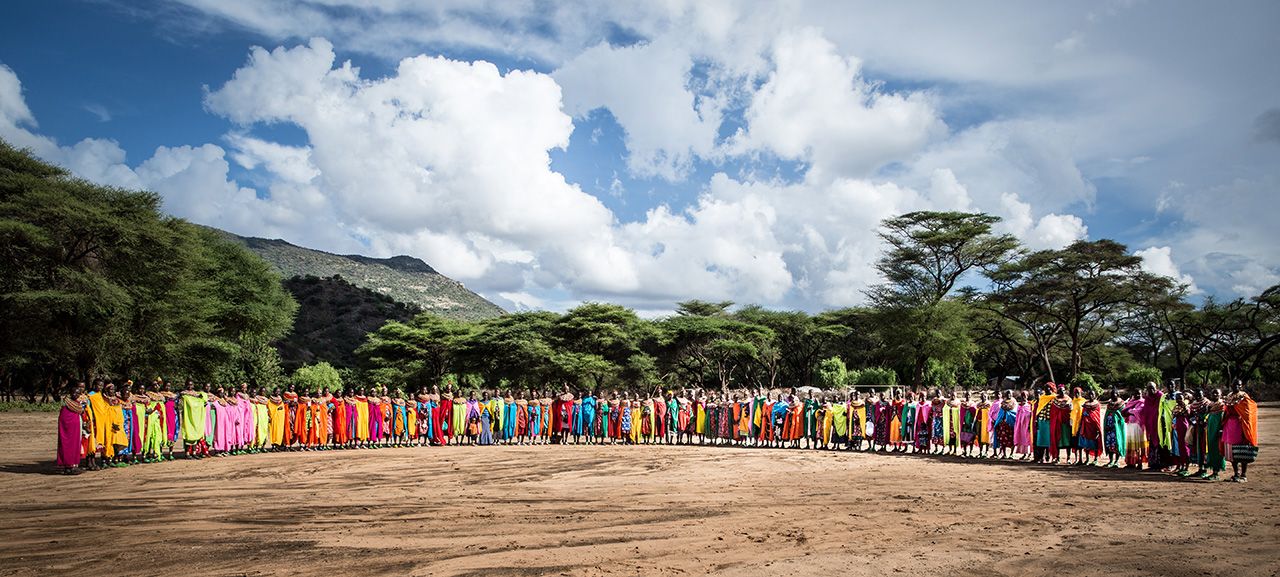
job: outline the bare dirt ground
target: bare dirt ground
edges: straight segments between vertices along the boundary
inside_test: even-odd
[[[1181,480],[1167,475],[1118,470],[896,455],[698,447],[443,447],[251,455],[144,465],[67,477],[52,475],[55,419],[51,414],[0,413],[0,575],[628,575],[724,573],[747,575],[1277,575],[1280,571],[1280,503],[1277,499],[1280,407],[1271,403],[1260,411],[1261,459],[1245,484]]]

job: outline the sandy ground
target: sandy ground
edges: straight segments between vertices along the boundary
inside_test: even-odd
[[[55,423],[53,414],[0,413],[0,575],[627,575],[677,574],[806,575],[1277,575],[1280,571],[1280,503],[1277,499],[1280,405],[1261,409],[1262,459],[1245,484],[1180,480],[1166,475],[1118,470],[874,454],[689,447],[448,447],[253,455],[137,466],[70,477],[51,475]]]

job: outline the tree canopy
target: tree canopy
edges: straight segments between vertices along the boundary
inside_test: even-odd
[[[307,389],[380,383],[407,390],[450,382],[471,388],[538,389],[567,383],[586,390],[681,388],[873,387],[970,388],[1016,376],[1023,387],[1058,379],[1089,388],[1158,377],[1199,385],[1229,381],[1276,382],[1280,364],[1280,285],[1249,298],[1192,300],[1186,287],[1142,270],[1141,258],[1113,239],[1080,240],[1060,249],[1027,251],[1011,236],[994,232],[1000,218],[980,213],[915,212],[883,220],[884,252],[876,265],[884,281],[869,288],[867,306],[808,313],[726,301],[684,300],[666,317],[645,320],[625,306],[590,301],[564,312],[520,312],[478,321],[452,320],[400,305],[384,295],[349,290],[341,279],[295,278],[286,286],[269,264],[216,232],[164,214],[157,194],[91,184],[0,140],[0,377],[7,393],[48,394],[62,381],[103,376],[148,380],[158,377],[272,385],[288,381]],[[298,306],[285,286],[307,300],[305,332],[288,338]],[[309,355],[282,366],[277,346],[305,349]]]
[[[296,305],[281,286],[280,279],[263,261],[210,231],[162,213],[159,195],[91,184],[0,140],[0,350],[0,373],[8,384],[18,380],[46,394],[60,381],[107,375],[144,380],[174,373],[207,379],[243,377],[245,362],[259,362],[253,342],[272,340],[289,330]]]

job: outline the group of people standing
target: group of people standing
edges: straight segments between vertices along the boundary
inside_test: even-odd
[[[1245,482],[1248,465],[1258,456],[1257,405],[1237,382],[1225,398],[1220,391],[1161,391],[1151,382],[1143,392],[1130,395],[1113,388],[1104,403],[1097,393],[1046,384],[1039,393],[1006,391],[994,402],[987,393],[917,393],[894,389],[873,393],[736,391],[725,393],[690,391],[645,394],[585,392],[576,396],[567,384],[561,392],[473,391],[469,393],[424,388],[412,397],[382,388],[299,393],[291,386],[277,393],[243,384],[232,390],[189,382],[176,393],[159,379],[145,390],[128,381],[118,389],[110,382],[76,383],[64,401],[60,416],[57,464],[68,472],[171,459],[180,441],[186,459],[267,451],[365,449],[392,446],[523,444],[700,444],[956,455],[962,457],[1031,460],[1065,464],[1096,465],[1106,455],[1106,467],[1147,468],[1191,477],[1190,465],[1197,465],[1196,476],[1215,480],[1231,461],[1234,481]]]

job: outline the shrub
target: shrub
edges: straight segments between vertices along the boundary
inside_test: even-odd
[[[858,379],[855,385],[863,387],[891,387],[896,386],[898,381],[896,373],[892,369],[877,367],[873,367],[862,370],[858,372]]]
[[[1072,379],[1068,385],[1070,389],[1079,388],[1085,392],[1093,391],[1097,393],[1102,393],[1102,388],[1089,373],[1082,372]]]
[[[1163,379],[1163,374],[1159,369],[1147,366],[1140,366],[1129,371],[1125,378],[1125,383],[1127,387],[1136,391],[1143,391],[1149,381],[1160,385]]]
[[[838,357],[832,357],[821,361],[816,372],[817,381],[820,388],[831,390],[844,388],[849,383],[848,379],[849,373],[842,359]]]
[[[338,371],[327,362],[320,362],[313,365],[306,365],[299,368],[292,376],[293,383],[300,391],[315,392],[327,388],[330,392],[342,388],[342,379]]]

